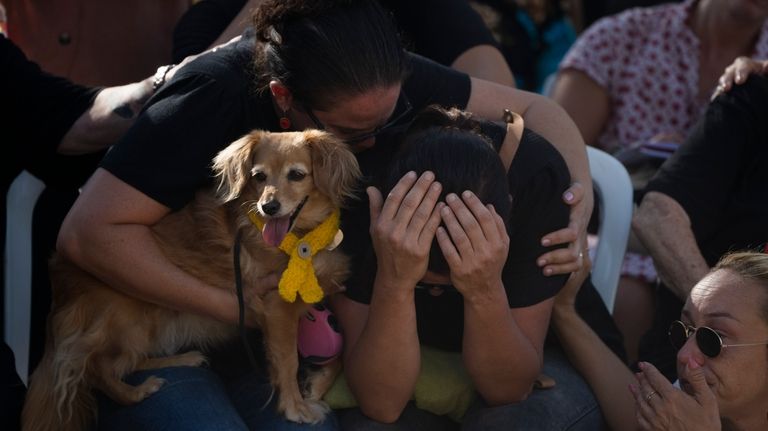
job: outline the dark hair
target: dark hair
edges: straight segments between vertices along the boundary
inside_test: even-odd
[[[258,7],[253,17],[257,40],[256,65],[260,72],[259,83],[263,88],[273,79],[281,81],[293,94],[294,98],[316,109],[326,110],[345,95],[354,96],[376,88],[386,87],[401,83],[406,73],[406,57],[392,16],[374,0],[270,0]]]
[[[411,170],[419,174],[425,171],[432,171],[442,186],[440,200],[444,200],[446,195],[450,193],[459,194],[466,190],[473,191],[484,204],[492,204],[507,225],[511,206],[509,187],[506,171],[496,150],[490,140],[480,132],[479,123],[472,119],[471,115],[457,109],[446,110],[433,105],[419,114],[407,131],[401,147],[382,182],[382,192],[385,197],[405,174]],[[435,239],[430,253],[429,270],[443,274],[449,273],[449,267]]]

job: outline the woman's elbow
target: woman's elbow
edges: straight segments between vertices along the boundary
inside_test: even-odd
[[[68,217],[62,225],[57,236],[56,245],[56,251],[59,255],[64,257],[71,261],[76,263],[80,261],[83,254],[82,239],[82,235],[76,224]]]
[[[478,390],[479,395],[482,397],[486,404],[492,407],[505,405],[516,404],[525,401],[531,393],[533,389],[533,384],[526,386],[522,386],[502,388],[495,388],[483,390]]]
[[[407,404],[407,400],[405,403],[389,402],[366,402],[360,401],[359,406],[362,413],[367,417],[373,420],[381,423],[390,424],[396,422],[400,417]]]

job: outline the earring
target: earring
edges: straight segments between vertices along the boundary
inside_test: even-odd
[[[284,130],[289,130],[291,127],[291,122],[287,115],[287,111],[283,110],[283,116],[279,118],[279,126]]]

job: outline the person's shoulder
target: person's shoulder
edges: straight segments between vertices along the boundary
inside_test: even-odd
[[[253,38],[244,38],[213,49],[199,56],[179,70],[174,78],[204,76],[227,85],[243,89],[242,83],[253,81],[255,71],[253,62],[254,44]]]
[[[682,12],[679,5],[673,4],[666,4],[652,7],[632,8],[614,15],[610,15],[602,18],[597,21],[585,31],[585,37],[592,35],[601,36],[607,38],[630,37],[635,38],[655,31],[670,25]]]
[[[510,167],[510,175],[511,185],[521,186],[543,176],[550,178],[555,182],[557,187],[566,186],[570,183],[570,174],[565,160],[555,147],[547,140],[530,129],[525,129],[520,144]]]

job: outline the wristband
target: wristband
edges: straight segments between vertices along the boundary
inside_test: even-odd
[[[161,87],[165,84],[167,75],[170,70],[176,66],[175,64],[171,64],[158,67],[153,79],[152,89],[154,93]]]

